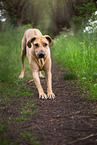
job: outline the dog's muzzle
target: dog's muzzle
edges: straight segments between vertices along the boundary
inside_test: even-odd
[[[45,58],[46,57],[44,52],[42,50],[40,53],[39,51],[38,58]]]

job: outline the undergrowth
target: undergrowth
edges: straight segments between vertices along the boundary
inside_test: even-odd
[[[75,77],[80,83],[82,87],[82,88],[88,95],[90,99],[97,100],[97,47],[97,42],[96,37],[97,39],[97,34],[95,33],[87,34],[89,33],[78,32],[80,33],[78,33],[74,35],[68,35],[66,36],[65,34],[54,39],[55,44],[52,49],[55,59],[58,64],[61,64],[62,67],[65,71],[70,72],[70,76],[69,74],[66,76],[66,74],[64,74],[65,80],[67,76],[68,77],[76,76]]]

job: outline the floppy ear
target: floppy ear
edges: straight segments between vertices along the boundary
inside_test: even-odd
[[[37,37],[32,37],[27,41],[26,45],[30,48],[31,48],[31,44],[36,38]]]
[[[50,47],[53,47],[51,46],[55,43],[54,42],[50,36],[49,35],[45,35],[45,37],[50,43]]]

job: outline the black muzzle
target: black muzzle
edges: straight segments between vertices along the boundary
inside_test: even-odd
[[[42,50],[40,53],[39,51],[38,58],[45,58],[45,54]]]

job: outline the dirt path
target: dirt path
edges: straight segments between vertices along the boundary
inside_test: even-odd
[[[37,135],[38,138],[37,138],[40,143],[41,141],[41,145],[96,145],[97,143],[97,113],[96,115],[92,114],[96,107],[96,103],[94,102],[89,101],[83,98],[83,93],[82,95],[76,85],[75,81],[71,80],[64,80],[63,76],[64,72],[59,67],[55,65],[53,65],[53,70],[52,68],[53,76],[53,90],[57,97],[53,100],[44,100],[38,99],[38,93],[36,88],[34,82],[33,82],[29,84],[26,81],[25,86],[30,88],[31,91],[34,95],[29,98],[24,98],[22,97],[17,99],[13,98],[13,100],[9,107],[3,110],[0,110],[2,113],[2,119],[4,123],[5,119],[5,118],[9,118],[7,122],[10,129],[7,132],[7,133],[3,135],[7,138],[9,137],[11,143],[7,144],[2,144],[5,145],[40,145],[37,141],[33,141],[34,139],[33,135],[32,135],[28,132],[25,135],[25,131],[28,131]],[[17,118],[22,116],[20,111],[22,106],[23,109],[23,104],[27,104],[27,102],[32,100],[38,104],[34,107],[37,109],[38,107],[38,114],[34,114],[28,115],[30,120],[18,123],[16,122],[12,122],[12,119]],[[43,87],[46,93],[46,80],[42,78],[41,82]],[[2,134],[2,129],[1,132]]]
[[[37,96],[38,95],[34,83],[30,83],[31,88],[33,88],[34,92],[34,98],[37,102],[37,106],[35,107],[39,109],[39,111],[38,115],[33,116],[32,121],[34,123],[28,126],[33,130],[35,134],[37,134],[39,141],[41,141],[43,145],[70,145],[68,144],[75,145],[96,145],[97,143],[97,116],[93,115],[94,108],[96,107],[96,103],[83,99],[82,95],[76,85],[74,81],[70,80],[64,80],[63,75],[64,71],[63,71],[54,65],[52,70],[53,74],[53,88],[54,92],[56,95],[56,99],[54,100],[39,100]],[[42,84],[46,92],[46,85],[45,80],[41,80]]]

